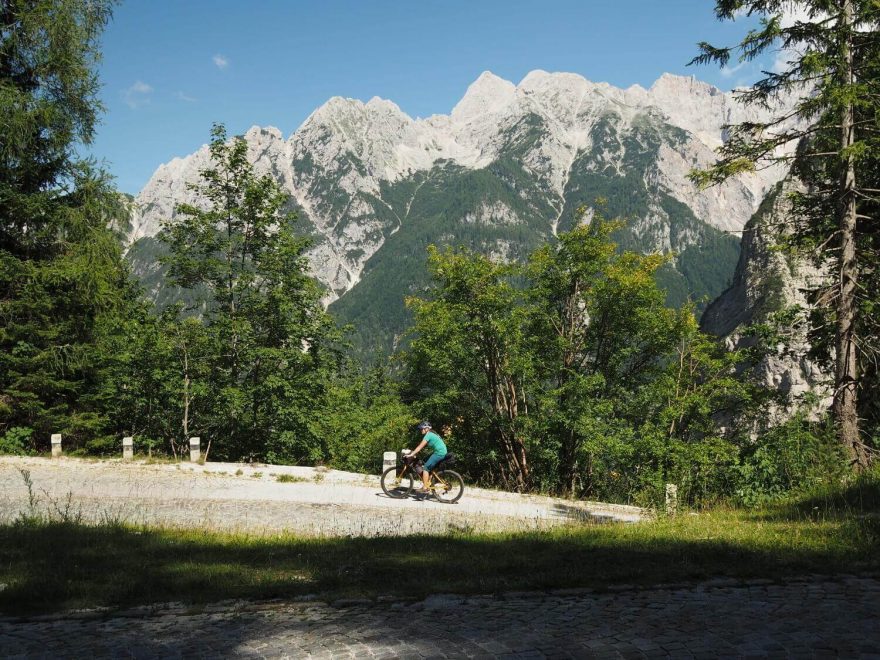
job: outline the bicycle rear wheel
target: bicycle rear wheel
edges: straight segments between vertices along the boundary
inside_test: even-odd
[[[400,473],[396,467],[390,467],[382,474],[381,481],[381,486],[384,493],[388,496],[397,499],[407,497],[413,489],[413,479],[410,471],[404,467],[400,468]]]
[[[449,470],[442,470],[437,473],[437,480],[434,486],[434,494],[439,501],[445,503],[455,503],[460,499],[464,491],[464,485],[462,477],[456,472]]]

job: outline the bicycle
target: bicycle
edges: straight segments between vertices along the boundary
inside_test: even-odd
[[[381,481],[382,490],[387,496],[397,499],[408,497],[414,488],[414,482],[421,483],[421,477],[417,471],[423,464],[417,457],[403,456],[403,464],[400,468],[390,467],[382,474]],[[450,453],[429,473],[430,490],[439,501],[445,503],[456,503],[464,493],[464,485],[462,476],[455,471],[445,468],[454,463],[455,459],[454,454]]]

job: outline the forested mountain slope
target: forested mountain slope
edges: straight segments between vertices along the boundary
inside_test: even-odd
[[[278,129],[253,127],[245,134],[251,158],[261,172],[271,172],[289,193],[300,229],[315,240],[309,255],[314,276],[327,288],[326,302],[340,321],[355,323],[355,343],[364,354],[392,351],[408,321],[402,298],[425,286],[425,247],[431,243],[464,245],[505,259],[518,259],[576,223],[578,207],[587,206],[586,220],[599,198],[604,199],[605,215],[625,217],[628,224],[618,237],[621,246],[645,252],[672,251],[676,256],[660,276],[672,303],[716,298],[730,283],[740,250],[737,235],[784,172],[771,168],[701,192],[687,178],[688,171],[714,162],[714,149],[724,141],[724,125],[743,121],[751,116],[726,93],[691,78],[664,75],[648,90],[635,86],[622,90],[572,74],[534,71],[517,86],[488,73],[481,74],[450,114],[412,120],[392,102],[375,98],[366,103],[335,97],[318,109],[286,140]],[[126,238],[129,259],[151,295],[159,301],[174,299],[156,260],[161,248],[155,237],[164,218],[173,219],[179,202],[199,202],[188,188],[208,162],[207,147],[161,166],[136,199],[133,222]]]

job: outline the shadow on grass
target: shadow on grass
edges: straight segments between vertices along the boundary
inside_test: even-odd
[[[806,532],[794,534],[795,523],[749,523],[744,518],[715,520],[710,518],[629,525],[598,525],[571,527],[540,533],[428,537],[305,539],[293,537],[252,537],[225,535],[203,531],[161,530],[113,525],[94,526],[65,523],[29,522],[0,527],[0,581],[7,585],[0,593],[0,613],[22,615],[100,606],[113,608],[161,602],[209,603],[221,600],[287,598],[312,594],[326,599],[383,595],[423,597],[431,593],[494,593],[506,591],[575,587],[603,588],[613,584],[653,584],[696,580],[714,576],[774,578],[816,572],[857,571],[876,564],[877,537],[844,531],[838,526],[803,523]],[[731,527],[742,523],[744,533],[731,534]],[[763,528],[756,537],[749,526]]]

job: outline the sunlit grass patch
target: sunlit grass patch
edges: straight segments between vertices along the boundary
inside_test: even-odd
[[[275,477],[277,482],[282,483],[299,483],[305,482],[309,481],[305,478],[289,474],[276,474]]]

